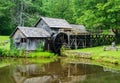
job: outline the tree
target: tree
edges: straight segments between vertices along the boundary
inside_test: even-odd
[[[119,3],[120,5],[120,0],[98,0],[100,1],[96,0],[83,0],[83,10],[81,10],[81,15],[77,20],[76,18],[77,22],[77,23],[82,24],[83,24],[88,28],[95,28],[93,29],[97,28],[96,29],[100,28],[105,29],[113,29],[111,30],[115,33],[117,40],[120,35],[120,31],[117,29],[120,29],[120,22],[119,24],[120,18],[120,7]]]
[[[43,10],[44,9],[45,9],[46,15],[46,16],[50,17],[61,18],[66,19],[68,22],[73,23],[74,22],[72,18],[73,18],[73,13],[72,6],[73,6],[71,2],[73,1],[71,0],[50,0],[46,2],[44,2]]]
[[[6,35],[7,33],[7,35],[11,33],[12,29],[11,21],[10,12],[10,8],[14,5],[8,0],[1,0],[0,3],[0,34]]]

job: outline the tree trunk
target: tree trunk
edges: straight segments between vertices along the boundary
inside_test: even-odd
[[[114,31],[115,36],[115,40],[116,44],[120,43],[120,29],[112,29],[113,33]]]

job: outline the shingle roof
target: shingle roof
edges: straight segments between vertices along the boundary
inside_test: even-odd
[[[17,29],[19,29],[26,37],[33,38],[39,38],[50,37],[50,34],[45,30],[41,28],[29,27],[24,27],[18,26]],[[15,33],[14,31],[13,35]],[[15,29],[15,31],[16,31],[16,30]]]
[[[86,30],[84,25],[82,25],[70,24],[72,28],[72,30],[76,30],[80,32],[78,33],[88,33]]]
[[[39,21],[38,22],[35,26],[40,22],[40,20],[43,20],[49,27],[54,28],[72,28],[68,22],[64,19],[52,18],[45,17],[41,17]]]

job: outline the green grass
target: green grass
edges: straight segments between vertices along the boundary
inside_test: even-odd
[[[4,49],[4,48],[8,50],[10,49],[10,44],[9,36],[0,36],[0,48]],[[7,44],[4,44],[4,41],[9,41]]]
[[[9,36],[0,36],[0,41],[2,41],[9,40]]]
[[[117,51],[113,50],[105,51],[103,50],[103,46],[98,46],[100,47],[85,48],[84,49],[70,50],[72,52],[79,52],[90,53],[91,55],[91,59],[97,61],[109,63],[120,64],[120,50]]]
[[[32,52],[27,56],[32,57],[41,57],[48,58],[55,57],[55,54],[50,52]]]

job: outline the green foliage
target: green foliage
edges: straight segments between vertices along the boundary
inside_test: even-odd
[[[63,44],[60,50],[60,54],[63,55],[66,49],[64,45]]]
[[[1,0],[0,3],[0,17],[5,16],[7,14],[9,13],[6,11],[9,11],[10,7],[14,6],[13,5],[9,0]]]
[[[54,17],[59,18],[63,18],[67,20],[68,22],[73,23],[82,24],[86,26],[88,28],[98,29],[99,28],[105,29],[114,28],[120,28],[120,22],[119,24],[120,18],[120,0],[1,0],[0,3],[0,28],[0,34],[7,35],[9,35],[17,25],[26,26],[34,26],[37,21],[40,17],[41,16]]]
[[[11,37],[10,40],[10,49],[14,49],[15,47],[13,43],[13,39]]]
[[[0,49],[0,56],[4,57],[2,56],[8,56],[9,54],[9,50],[1,48]]]
[[[30,52],[28,56],[30,57],[34,57],[32,58],[36,57],[40,57],[47,58],[56,57],[54,53],[48,52],[31,52],[31,54]]]
[[[21,49],[19,50],[15,47],[13,43],[13,39],[10,39],[10,45],[9,56],[17,56],[18,57],[26,55],[25,54],[25,49]]]
[[[66,51],[65,50],[65,46],[63,45],[60,50],[62,52]]]
[[[0,47],[0,55],[2,55],[2,49]]]
[[[42,52],[44,49],[43,42],[40,42],[38,48],[37,47],[36,52]]]
[[[15,57],[20,57],[25,55],[25,50],[24,49],[19,50],[16,48],[13,43],[13,40],[11,38],[7,45],[6,44],[4,46],[0,46],[0,56],[15,56]],[[0,36],[0,38],[2,38],[2,40],[5,40],[9,38],[7,36]],[[10,43],[11,43],[11,44]],[[10,44],[10,45],[9,45]]]
[[[120,5],[119,7],[120,1],[118,0],[107,0],[109,1],[105,0],[101,1],[102,0],[97,1],[99,0],[84,0],[84,1],[82,0],[83,4],[81,5],[77,4],[83,9],[79,10],[82,12],[78,12],[82,15],[81,16],[77,18],[77,23],[82,24],[83,24],[88,28],[99,28],[97,27],[106,28],[119,28],[119,23],[118,23],[120,19],[119,17],[119,13],[118,15],[120,9]]]
[[[9,37],[7,36],[0,36],[1,41],[0,42],[0,56],[7,56],[9,53],[9,43],[10,45],[9,41]],[[8,41],[7,42],[7,43],[4,42]]]
[[[108,30],[103,30],[101,34],[110,34],[110,31]]]
[[[10,13],[10,11],[11,13],[10,8],[13,7],[13,2],[12,4],[10,0],[1,0],[0,3],[0,20],[1,18],[0,23],[0,34],[5,35],[7,35],[11,33],[12,29],[11,25],[12,26],[10,15],[11,17]]]
[[[25,57],[25,51],[26,50],[22,49],[19,50],[15,48],[9,51],[9,56],[18,57]]]
[[[67,45],[62,45],[61,49],[60,50],[60,55],[64,55],[64,54],[66,50],[70,50],[72,49],[66,46]]]
[[[13,39],[10,39],[10,50],[9,55],[12,56],[18,56],[18,51],[16,47],[15,47],[13,43]]]

